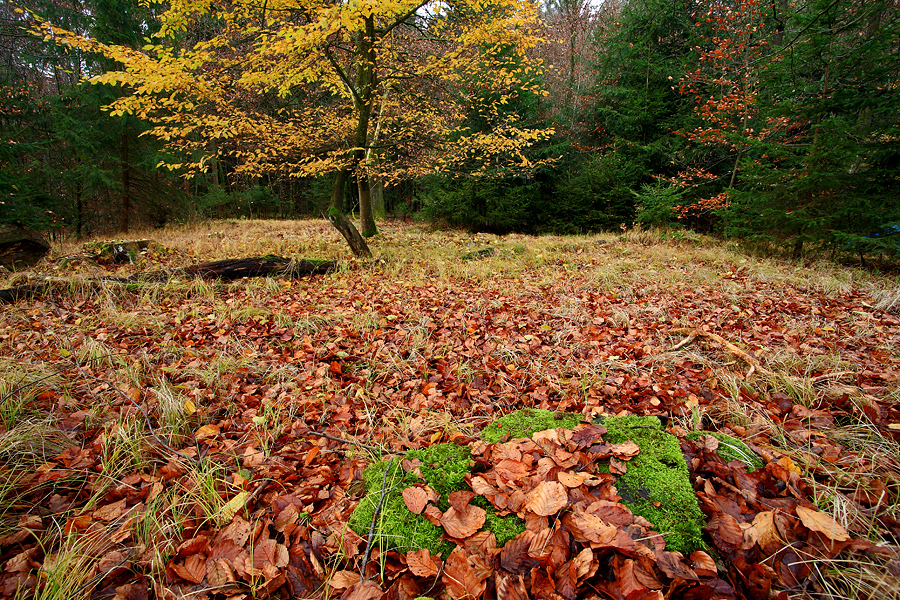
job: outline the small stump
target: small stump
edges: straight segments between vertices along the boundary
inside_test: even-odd
[[[100,261],[121,264],[129,263],[134,264],[141,252],[149,247],[151,240],[143,239],[141,240],[119,240],[86,244],[85,249],[99,251],[97,258]]]

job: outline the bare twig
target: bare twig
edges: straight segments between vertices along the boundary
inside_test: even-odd
[[[858,372],[850,371],[843,371],[841,372],[827,373],[811,378],[810,380],[813,385],[817,385],[829,381],[834,380],[838,381],[849,375],[856,375]]]
[[[361,578],[365,579],[365,570],[372,551],[374,537],[377,520],[382,508],[383,502],[387,494],[387,489],[386,482],[391,469],[394,458],[393,456],[389,462],[384,474],[382,485],[380,498],[373,515],[368,536],[366,551],[362,562],[360,572]]]
[[[308,430],[308,434],[339,442],[358,446],[373,452],[382,452],[383,449],[352,440],[340,438],[312,430]]]

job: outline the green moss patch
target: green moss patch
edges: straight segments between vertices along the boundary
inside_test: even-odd
[[[747,472],[752,472],[758,469],[762,469],[765,465],[761,458],[749,448],[746,444],[735,438],[719,432],[700,431],[696,431],[687,434],[687,439],[695,440],[700,438],[705,435],[709,435],[715,438],[719,441],[719,445],[716,451],[719,455],[726,463],[736,460],[744,463],[747,467]]]
[[[617,477],[616,485],[623,502],[634,514],[642,516],[653,524],[658,532],[665,536],[667,550],[679,551],[686,555],[695,550],[707,547],[702,540],[702,531],[705,520],[689,478],[689,473],[677,438],[663,430],[660,420],[656,417],[624,416],[607,418],[596,421],[608,428],[602,439],[608,443],[620,443],[630,440],[637,444],[640,449],[640,453],[627,463],[627,472]]]
[[[536,432],[560,427],[570,429],[581,423],[583,419],[582,415],[573,413],[557,412],[538,409],[523,409],[509,414],[496,420],[483,430],[482,437],[487,443],[499,443],[506,438],[511,439],[523,437],[529,437]]]
[[[410,451],[402,458],[395,458],[392,464],[387,459],[371,465],[363,474],[367,492],[350,517],[349,524],[354,531],[364,537],[368,536],[374,513],[382,493],[382,484],[385,480],[386,492],[381,512],[377,518],[373,543],[383,549],[403,552],[425,548],[435,555],[448,556],[454,547],[452,543],[440,540],[444,529],[436,526],[423,516],[412,513],[407,509],[402,497],[403,489],[424,482],[441,496],[437,506],[445,512],[449,508],[448,496],[450,492],[469,489],[464,480],[473,463],[469,448],[452,444],[439,444],[426,448]],[[494,532],[499,547],[524,530],[524,523],[513,515],[503,517],[496,515],[494,509],[484,498],[479,496],[472,502],[488,511],[484,529]],[[402,460],[421,461],[417,471],[423,476],[418,477],[414,470],[405,473],[401,466]]]

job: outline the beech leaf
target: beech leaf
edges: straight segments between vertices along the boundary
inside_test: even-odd
[[[544,481],[531,491],[524,508],[533,512],[541,516],[548,516],[554,514],[563,508],[568,504],[568,496],[565,487],[560,483],[556,481]]]
[[[439,573],[440,562],[439,558],[432,556],[428,550],[424,548],[416,551],[411,551],[406,554],[406,558],[408,567],[411,572],[418,577],[434,577]]]
[[[428,495],[423,489],[416,487],[409,487],[403,490],[402,495],[404,503],[409,511],[415,514],[421,514],[428,502]]]
[[[821,533],[833,541],[849,541],[851,537],[846,530],[829,515],[812,509],[808,509],[799,505],[796,510],[797,514],[804,526],[813,531]]]

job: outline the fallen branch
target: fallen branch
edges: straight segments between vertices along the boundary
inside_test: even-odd
[[[166,281],[178,277],[228,281],[247,277],[276,276],[295,278],[331,272],[337,268],[336,261],[327,260],[317,261],[304,259],[296,260],[275,256],[264,256],[208,262],[177,269],[142,272],[126,277],[101,277],[89,279],[85,282],[95,287],[110,283],[129,284]],[[52,289],[55,284],[67,283],[63,280],[47,281],[0,290],[0,303],[12,303],[25,299],[40,297]]]
[[[709,339],[721,345],[730,353],[750,366],[751,368],[746,377],[751,376],[754,371],[766,374],[772,374],[769,370],[762,366],[755,357],[718,335],[701,329],[691,328],[679,328],[671,332],[677,334],[689,336],[671,349],[674,350],[681,349],[694,341],[697,337],[701,337]]]

